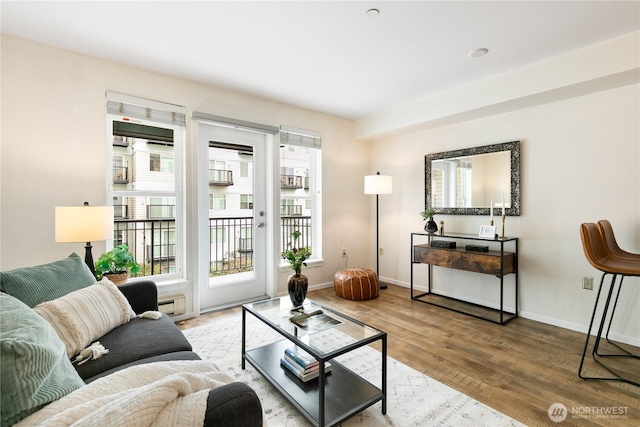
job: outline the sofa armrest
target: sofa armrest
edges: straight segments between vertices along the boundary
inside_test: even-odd
[[[120,291],[122,292],[129,302],[133,310],[138,314],[151,310],[158,311],[158,295],[156,283],[148,279],[142,281],[128,282],[119,286]]]
[[[223,425],[226,427],[263,427],[263,413],[261,404],[254,390],[245,383],[235,382],[211,389],[208,396],[204,424],[205,427],[219,426]]]

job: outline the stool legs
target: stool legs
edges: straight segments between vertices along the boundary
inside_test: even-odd
[[[607,295],[602,314],[598,331],[592,352],[592,359],[614,376],[610,378],[606,377],[588,377],[583,375],[582,371],[590,338],[590,334],[594,323],[597,309],[602,289],[603,291],[605,276],[610,273],[603,273],[597,295],[586,338],[584,349],[582,355],[578,373],[579,377],[585,380],[617,380],[640,386],[640,383],[627,379],[623,377],[609,367],[603,364],[596,356],[603,357],[630,357],[639,358],[623,349],[627,354],[606,354],[600,355],[598,352],[600,342],[604,328],[609,307],[615,286],[617,274],[612,274],[610,286]],[[617,303],[622,283],[622,276],[620,283],[609,321],[606,337],[607,341],[609,331]],[[614,344],[618,349],[620,347]]]
[[[613,319],[619,298],[621,292],[624,276],[620,276],[620,281],[611,313],[605,337],[604,337],[608,343],[617,348],[626,354],[605,354],[595,353],[601,357],[625,357],[640,358],[640,355],[636,355],[623,348],[616,343],[610,340],[609,335],[610,330]]]

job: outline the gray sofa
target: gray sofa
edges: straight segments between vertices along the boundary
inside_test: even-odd
[[[188,360],[200,360],[185,337],[168,316],[164,315],[159,319],[133,318],[129,322],[115,328],[100,338],[100,343],[109,350],[108,354],[84,364],[73,364],[81,379],[87,384],[112,373],[134,365],[163,361]],[[235,382],[209,390],[204,425],[244,426],[262,426],[262,407],[254,391],[247,384]],[[153,281],[145,280],[120,285],[119,289],[126,298],[134,311],[138,314],[151,310],[158,310],[156,285]],[[0,291],[13,296],[31,307],[35,306],[35,301],[22,294],[26,283],[31,283],[34,278],[29,276],[33,272],[26,268],[0,273]],[[71,262],[77,270],[82,268],[73,253],[68,259],[59,261],[67,268]],[[85,276],[79,286],[88,286],[96,280],[92,277]],[[39,273],[34,277],[43,282]],[[44,296],[38,295],[39,300],[46,300]],[[56,297],[55,293],[47,298]],[[59,293],[67,291],[53,290]],[[3,388],[2,393],[9,392]],[[43,267],[50,267],[53,263]]]

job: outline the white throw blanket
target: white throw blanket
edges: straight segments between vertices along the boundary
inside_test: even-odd
[[[167,361],[134,366],[114,373],[93,382],[48,405],[20,422],[15,426],[85,426],[89,427],[104,426],[203,426],[209,389],[233,382],[232,378],[219,372],[215,364],[204,361]]]

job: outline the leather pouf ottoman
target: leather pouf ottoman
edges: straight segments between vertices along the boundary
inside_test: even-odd
[[[334,276],[334,288],[337,295],[343,298],[357,301],[374,299],[379,296],[379,286],[377,274],[369,269],[355,268],[350,268],[337,271]]]

